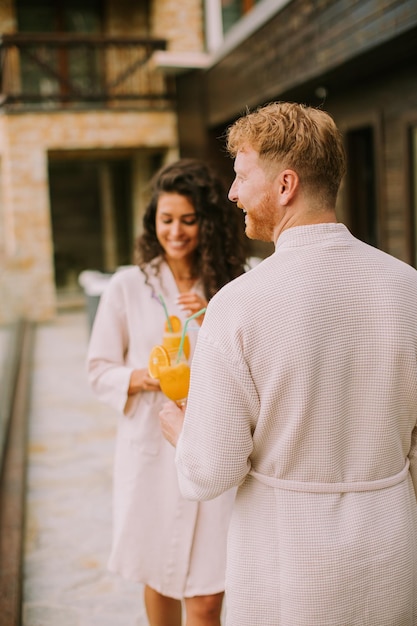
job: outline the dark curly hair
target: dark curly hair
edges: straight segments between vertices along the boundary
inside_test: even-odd
[[[157,172],[151,182],[151,198],[145,211],[143,222],[143,234],[137,239],[135,249],[136,262],[143,271],[146,264],[165,253],[156,236],[156,213],[159,196],[164,193],[177,193],[188,198],[195,209],[199,228],[199,244],[195,252],[194,265],[194,274],[202,281],[205,297],[209,300],[222,286],[243,273],[246,258],[243,234],[243,225],[238,222],[239,213],[234,205],[228,201],[226,192],[221,182],[207,164],[196,159],[184,158],[166,166]]]

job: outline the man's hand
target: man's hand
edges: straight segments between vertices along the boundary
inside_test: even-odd
[[[166,440],[175,447],[182,429],[184,418],[184,409],[179,408],[174,402],[170,401],[164,404],[159,414],[162,433]]]

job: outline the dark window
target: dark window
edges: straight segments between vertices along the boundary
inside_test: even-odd
[[[222,0],[222,10],[223,32],[225,33],[240,19],[254,7],[254,5],[260,0]]]
[[[376,247],[378,246],[378,232],[376,190],[375,160],[374,147],[374,133],[371,127],[358,128],[347,133],[346,142],[348,165],[348,214],[349,226],[353,234],[358,238]]]
[[[44,46],[43,48],[36,47],[27,49],[21,55],[20,61],[22,85],[22,91],[27,94],[38,94],[45,96],[55,94],[66,95],[71,84],[73,89],[90,90],[99,84],[101,74],[96,50],[78,47],[69,49]],[[102,30],[101,0],[40,0],[35,3],[31,0],[18,0],[17,7],[18,31],[25,33],[73,33],[100,34]]]
[[[37,0],[34,4],[33,0],[17,0],[17,10],[18,28],[20,32],[65,32],[88,33],[99,33],[101,30],[101,0]]]
[[[49,183],[56,283],[59,288],[74,287],[80,272],[86,269],[105,271],[114,271],[118,266],[130,264],[132,260],[133,244],[132,221],[132,190],[131,185],[132,175],[130,159],[82,160],[60,159],[56,160],[52,158],[49,163]]]

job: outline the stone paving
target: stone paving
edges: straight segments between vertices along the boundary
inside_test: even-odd
[[[116,415],[98,402],[87,385],[84,365],[88,336],[88,321],[83,309],[71,312],[61,312],[54,321],[37,327],[35,338],[33,378],[29,411],[28,472],[23,592],[23,611],[22,626],[147,626],[141,585],[128,583],[106,571],[111,534],[111,479]]]

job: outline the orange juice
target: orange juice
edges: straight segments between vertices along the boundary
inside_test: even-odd
[[[162,391],[167,397],[176,402],[187,399],[190,377],[190,368],[188,364],[185,360],[179,362],[171,361],[171,365],[160,367],[159,372],[159,380]]]
[[[182,330],[182,321],[176,316],[170,315],[165,322],[162,344],[153,347],[149,356],[148,366],[148,370],[151,377],[159,380],[161,389],[166,396],[180,405],[184,405],[188,394],[190,378],[190,368],[188,363],[188,359],[190,354],[190,343],[189,338],[186,333],[186,324]],[[180,358],[178,358],[178,353],[182,342]],[[193,318],[193,315],[186,323]]]
[[[177,356],[181,340],[182,332],[169,332],[165,330],[163,337],[162,344],[167,351],[171,359],[171,363],[175,363]],[[188,360],[190,353],[190,343],[188,335],[185,335],[183,346],[183,353]]]

